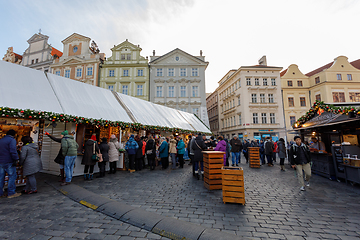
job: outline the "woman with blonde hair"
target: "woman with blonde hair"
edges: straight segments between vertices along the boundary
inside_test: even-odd
[[[176,156],[177,150],[176,148],[177,144],[176,140],[175,140],[173,135],[170,136],[169,147],[169,151],[172,161],[172,169],[175,169],[176,167]]]

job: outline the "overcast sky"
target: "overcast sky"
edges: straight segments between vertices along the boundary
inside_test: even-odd
[[[28,46],[27,40],[41,29],[42,33],[49,36],[49,44],[62,51],[63,46],[61,41],[75,32],[88,37],[95,41],[108,58],[112,55],[109,49],[127,39],[142,48],[141,56],[152,56],[152,50],[156,50],[156,55],[164,55],[177,47],[192,55],[198,56],[201,50],[209,63],[206,73],[206,91],[211,92],[215,90],[220,79],[231,69],[236,69],[242,66],[255,65],[263,55],[267,56],[268,65],[286,68],[291,64],[297,64],[304,74],[333,61],[337,56],[344,55],[351,61],[359,59],[359,31],[360,1],[356,0],[220,0],[85,0],[48,0],[12,1],[0,0],[1,5],[0,14],[1,27],[0,52],[2,58],[8,47],[13,46],[16,53],[22,54]]]

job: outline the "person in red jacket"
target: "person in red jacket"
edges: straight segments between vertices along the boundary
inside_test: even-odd
[[[277,142],[273,141],[274,147],[273,154],[272,159],[273,157],[273,162],[276,162],[276,154],[278,150]],[[272,139],[271,140],[272,142]]]
[[[146,146],[146,141],[144,141],[145,139],[145,137],[142,137],[142,140],[141,140],[143,144],[142,147],[142,156],[143,154],[142,159],[143,165],[142,165],[144,169],[145,167],[145,160]]]

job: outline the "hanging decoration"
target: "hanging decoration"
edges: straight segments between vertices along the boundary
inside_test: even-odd
[[[350,106],[342,107],[337,107],[333,105],[329,104],[325,104],[324,102],[316,100],[311,108],[293,124],[292,128],[298,128],[300,127],[306,122],[313,118],[316,114],[320,115],[324,112],[330,112],[336,114],[343,114],[355,116],[359,116],[360,118],[360,107],[354,107]]]
[[[31,119],[41,119],[48,120],[54,123],[57,122],[64,122],[66,123],[71,122],[77,124],[89,124],[97,126],[112,127],[131,128],[137,131],[140,130],[153,130],[182,133],[185,134],[198,133],[194,131],[177,128],[172,128],[160,126],[144,125],[137,123],[130,123],[119,121],[113,121],[102,119],[98,119],[88,118],[57,113],[43,111],[39,111],[27,109],[21,109],[5,107],[0,107],[0,117],[24,118]]]

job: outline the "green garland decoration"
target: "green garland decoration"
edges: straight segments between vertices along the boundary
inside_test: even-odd
[[[324,102],[316,100],[311,108],[292,125],[293,128],[300,128],[303,124],[311,119],[315,116],[319,109],[321,109],[325,112],[330,112],[336,114],[343,114],[356,116],[360,116],[360,107],[354,107],[350,106],[344,107],[337,107],[333,105],[329,104],[325,104]]]
[[[31,110],[29,109],[21,109],[5,107],[0,107],[0,117],[24,118],[29,119],[41,119],[48,120],[52,122],[63,122],[67,123],[70,122],[78,124],[89,124],[97,126],[112,127],[131,128],[135,130],[157,130],[171,132],[175,132],[183,134],[197,133],[194,131],[177,128],[172,128],[160,126],[144,125],[137,123],[131,123],[119,121],[113,121],[102,119],[98,119],[88,118],[70,115],[51,112]]]

